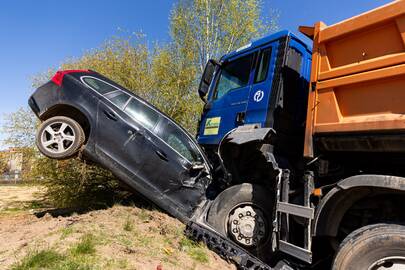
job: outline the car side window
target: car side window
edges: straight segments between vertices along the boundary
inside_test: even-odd
[[[257,83],[265,81],[267,78],[269,66],[271,58],[272,48],[270,47],[266,49],[260,54],[259,64],[256,71],[254,83]]]
[[[155,127],[159,119],[159,113],[154,110],[140,101],[134,98],[132,98],[129,102],[127,106],[125,107],[124,111],[137,121],[144,125],[147,128],[151,130]]]
[[[204,161],[200,153],[190,138],[187,137],[183,130],[182,130],[174,124],[168,121],[165,125],[162,134],[162,138],[166,143],[178,153],[186,159],[191,162],[199,162]]]
[[[122,109],[124,109],[124,105],[126,104],[130,97],[129,95],[123,92],[119,92],[117,93],[111,93],[111,94],[106,96],[107,100],[108,99],[115,105],[119,108]]]
[[[249,81],[250,73],[252,66],[254,54],[249,55],[245,56],[224,64],[221,68],[220,76],[217,83],[216,90],[214,95],[214,99],[218,99],[230,91],[234,89],[240,88],[248,85]]]
[[[94,78],[88,77],[82,77],[82,79],[88,86],[102,95],[106,94],[110,92],[118,90],[118,89],[100,80]]]

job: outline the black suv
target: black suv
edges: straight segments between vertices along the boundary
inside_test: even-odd
[[[185,130],[156,108],[128,90],[96,72],[88,70],[66,70],[57,72],[50,81],[36,90],[29,100],[29,105],[42,122],[38,130],[36,143],[41,153],[53,159],[66,159],[78,154],[109,169],[126,184],[170,213],[184,221],[192,215],[193,210],[202,200],[208,185],[211,181],[210,166],[202,150],[194,139]]]

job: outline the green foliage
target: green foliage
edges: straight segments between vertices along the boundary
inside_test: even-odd
[[[132,231],[134,229],[134,225],[132,219],[129,217],[127,217],[127,219],[125,221],[123,228],[126,231]]]
[[[268,19],[262,19],[261,15],[262,7],[262,2],[259,0],[180,0],[171,13],[171,35],[174,43],[179,52],[187,61],[192,63],[194,67],[198,67],[198,72],[202,72],[207,61],[211,58],[218,58],[222,55],[231,51],[249,42],[252,38],[257,38],[277,29],[277,16],[273,16]]]
[[[70,251],[72,255],[76,256],[80,255],[84,255],[95,254],[96,251],[95,246],[94,236],[90,234],[86,234],[81,238],[80,242],[75,245]]]
[[[8,160],[7,156],[3,153],[0,153],[0,175],[1,175],[7,172],[8,170]]]
[[[73,159],[62,161],[51,160],[45,157],[40,156],[35,159],[31,172],[31,177],[37,179],[47,187],[47,191],[44,197],[53,205],[59,207],[79,207],[94,206],[98,204],[112,204],[119,195],[118,183],[110,172],[95,165],[89,165],[78,159]]]
[[[208,263],[209,261],[208,256],[205,250],[201,244],[195,242],[184,236],[183,236],[179,243],[179,248],[180,250],[185,252],[192,258],[197,261],[201,263]]]
[[[29,108],[21,108],[13,113],[5,115],[3,125],[1,129],[1,133],[7,134],[7,136],[3,143],[9,146],[21,148],[28,148],[34,146],[35,142],[35,133],[38,122],[36,117]]]
[[[199,115],[203,105],[196,93],[199,77],[208,58],[215,58],[275,29],[276,25],[274,18],[267,20],[261,18],[262,4],[260,0],[180,0],[173,8],[170,17],[170,30],[172,41],[165,44],[155,44],[152,49],[142,35],[135,35],[125,38],[114,38],[106,42],[98,48],[88,51],[78,58],[69,59],[61,65],[60,69],[92,69],[115,81],[153,104],[179,123],[191,133],[195,133]],[[29,109],[21,109],[6,117],[3,132],[8,136],[5,142],[9,146],[23,147],[26,152],[24,164],[27,169],[23,173],[23,178],[39,180],[47,187],[46,198],[56,206],[63,207],[90,205],[96,203],[109,203],[116,198],[118,185],[111,173],[94,165],[83,164],[80,160],[56,161],[41,156],[34,146],[36,128],[39,123]],[[37,87],[46,82],[56,70],[52,68],[33,78],[33,86]]]
[[[72,256],[67,255],[63,255],[53,249],[47,249],[39,251],[35,251],[28,254],[18,263],[12,266],[11,270],[86,270],[95,269],[91,266],[92,262],[87,262],[85,258],[81,257],[76,258]]]
[[[45,250],[33,252],[29,254],[18,264],[13,266],[12,270],[16,270],[37,269],[41,269],[45,268],[52,269],[52,266],[54,266],[60,261],[64,259],[64,257],[60,254],[53,250],[49,249]]]

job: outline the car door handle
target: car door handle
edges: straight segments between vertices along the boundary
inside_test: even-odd
[[[104,112],[105,116],[111,120],[116,121],[118,120],[117,116],[113,113],[109,111],[104,110]]]
[[[133,130],[128,130],[128,134],[132,137],[137,137],[135,136],[143,137],[144,137],[144,136],[143,132],[139,129],[135,129]]]
[[[159,157],[160,158],[165,161],[168,161],[167,155],[162,151],[161,150],[157,150],[155,151],[156,153]]]

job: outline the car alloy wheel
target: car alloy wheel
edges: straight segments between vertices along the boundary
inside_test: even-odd
[[[55,122],[50,124],[42,131],[41,138],[41,143],[44,148],[53,153],[62,154],[67,152],[73,145],[76,139],[76,135],[74,129],[68,124],[64,122]]]
[[[61,116],[55,116],[44,121],[40,126],[37,133],[36,143],[41,153],[48,157],[56,159],[67,159],[78,153],[79,149],[85,143],[85,134],[79,123],[69,117]]]

